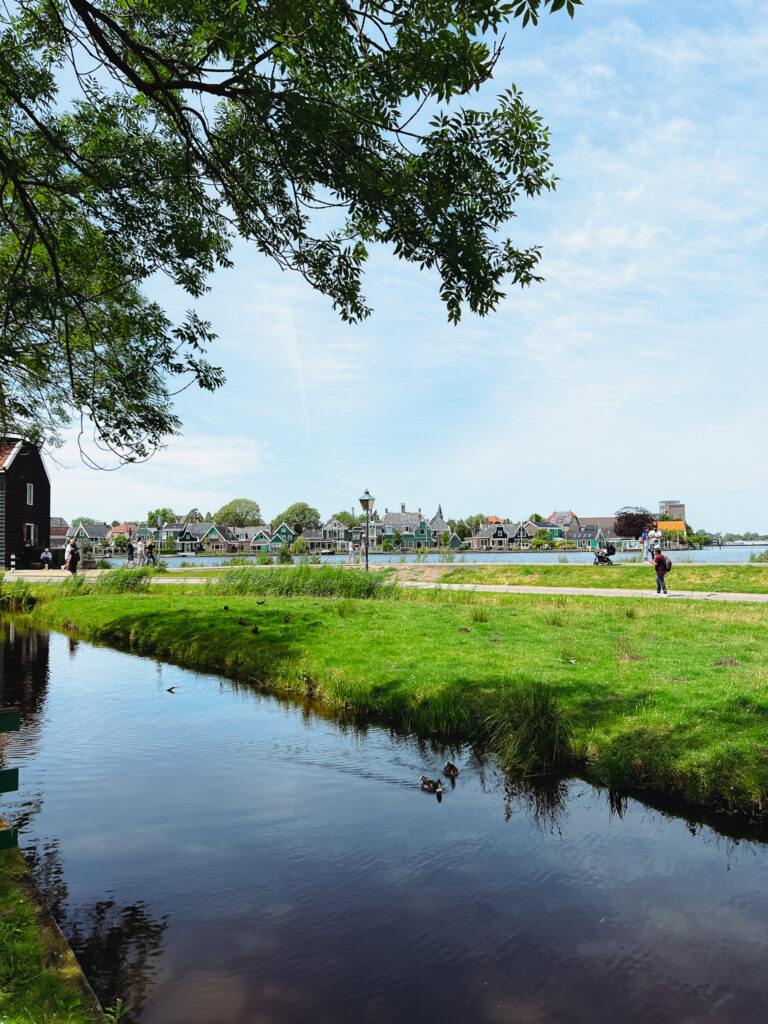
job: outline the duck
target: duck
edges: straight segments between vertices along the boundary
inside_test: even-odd
[[[237,623],[240,626],[244,626],[247,624],[242,616],[238,618]]]
[[[421,789],[430,793],[442,793],[442,784],[441,780],[433,780],[425,776],[421,776]]]
[[[259,627],[256,624],[252,625],[251,630],[252,634],[258,634],[259,630]]]
[[[454,779],[459,775],[459,770],[455,764],[450,761],[446,761],[443,771],[443,775],[449,778]]]
[[[290,623],[290,617],[287,615],[285,615],[283,619],[283,623],[286,623],[284,624]]]

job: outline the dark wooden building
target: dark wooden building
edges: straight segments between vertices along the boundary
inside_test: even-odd
[[[41,549],[50,545],[50,481],[40,452],[36,445],[19,438],[0,437],[0,566],[10,567],[12,553],[18,568],[38,560]]]

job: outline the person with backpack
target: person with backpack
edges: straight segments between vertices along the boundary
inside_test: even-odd
[[[671,560],[663,555],[659,547],[654,547],[654,553],[653,564],[656,572],[657,582],[657,594],[663,593],[666,597],[668,594],[665,579],[666,574],[671,570]]]
[[[130,566],[135,567],[134,556],[134,545],[129,537],[126,544],[126,567]]]
[[[66,567],[74,577],[77,571],[77,566],[80,560],[80,553],[76,543],[73,538],[71,545],[70,554],[66,566]]]
[[[151,537],[149,537],[146,544],[146,554],[147,564],[152,563],[152,565],[156,567],[157,563],[155,558],[154,549],[154,539]]]

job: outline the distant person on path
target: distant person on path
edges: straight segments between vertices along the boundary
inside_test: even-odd
[[[352,540],[348,541],[347,558],[347,564],[349,564],[353,561],[355,553],[355,548],[354,544]]]
[[[135,567],[134,556],[134,546],[132,542],[129,537],[126,546],[126,554],[127,558],[126,563],[126,567],[131,566]]]
[[[49,570],[51,565],[52,557],[51,551],[47,548],[40,554],[40,559],[42,566],[43,570]]]
[[[146,551],[147,565],[151,561],[152,565],[156,567],[157,564],[154,552],[154,541],[151,537],[147,539],[146,547]]]
[[[66,567],[71,574],[75,576],[80,558],[80,553],[75,541],[73,540],[71,545],[69,557],[66,564]]]
[[[653,564],[656,572],[657,582],[657,594],[663,593],[666,597],[668,594],[665,579],[667,571],[666,560],[660,548],[656,547],[654,550]]]
[[[138,558],[137,563],[138,567],[142,567],[145,563],[145,549],[143,539],[139,538],[136,545],[136,551]]]

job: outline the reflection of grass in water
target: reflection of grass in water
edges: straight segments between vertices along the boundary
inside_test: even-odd
[[[508,690],[546,683],[573,724],[570,763],[592,778],[610,785],[632,785],[682,794],[689,800],[751,809],[764,815],[768,806],[768,655],[762,638],[768,625],[768,606],[660,602],[568,597],[565,611],[548,597],[444,591],[401,591],[395,600],[354,600],[354,615],[337,614],[338,600],[268,596],[260,607],[252,596],[229,596],[226,614],[221,596],[174,591],[141,595],[99,595],[52,600],[34,611],[33,622],[74,624],[81,634],[191,667],[265,685],[279,692],[305,695],[362,720],[384,720],[404,730],[470,738],[480,736],[491,705]],[[260,626],[258,636],[236,625],[239,615]],[[486,624],[470,617],[476,609],[493,620],[493,644]],[[550,622],[567,623],[568,641]],[[734,666],[714,666],[727,657],[739,662]],[[622,654],[636,654],[644,660],[620,660]]]

